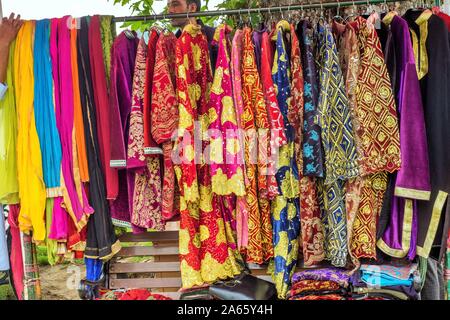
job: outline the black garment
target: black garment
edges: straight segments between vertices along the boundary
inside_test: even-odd
[[[430,256],[440,261],[445,252],[448,229],[449,210],[446,210],[445,204],[449,201],[445,193],[450,193],[450,172],[449,168],[450,158],[450,78],[450,51],[448,30],[444,22],[432,13],[425,22],[428,28],[428,35],[426,39],[426,48],[428,59],[428,72],[420,79],[420,83],[423,102],[429,154],[430,173],[432,192],[430,201],[418,201],[418,247],[424,247],[427,239],[435,239],[430,252]],[[416,21],[423,12],[415,10],[408,10],[403,17],[408,23],[410,29],[414,31],[418,39],[418,51],[420,54],[420,29]],[[437,226],[431,223],[431,219],[435,205],[434,212],[441,213],[436,234],[428,232]],[[424,249],[425,254],[417,254],[427,257],[429,247]],[[442,209],[437,205],[441,203]],[[419,59],[419,69],[421,59]]]
[[[113,252],[113,247],[118,245],[113,226],[106,194],[105,180],[101,168],[101,164],[99,156],[99,144],[97,134],[97,119],[91,74],[91,67],[89,53],[88,31],[89,29],[87,17],[81,18],[81,28],[78,33],[77,39],[78,59],[78,69],[80,93],[88,161],[88,167],[90,179],[89,186],[89,196],[91,205],[94,209],[94,213],[90,216],[87,227],[87,243],[84,255],[88,258],[94,258],[105,259],[111,256]]]
[[[215,70],[218,53],[218,46],[213,44],[214,36],[215,32],[215,28],[206,25],[201,21],[203,20],[197,19],[197,24],[201,26],[202,30],[202,32],[206,35],[208,43],[209,50],[210,56],[211,66],[213,74],[214,74]],[[179,29],[175,34],[175,35],[178,39],[182,34],[182,30]]]

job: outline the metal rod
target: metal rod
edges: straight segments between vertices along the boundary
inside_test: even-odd
[[[0,19],[4,18],[3,17],[3,13],[2,0],[0,0]]]
[[[233,15],[237,15],[257,13],[267,13],[265,12],[274,13],[284,11],[300,10],[314,8],[326,8],[360,5],[388,3],[396,2],[400,0],[360,0],[356,1],[326,2],[321,3],[288,5],[283,6],[260,8],[238,9],[191,12],[193,13],[170,14],[160,14],[144,16],[135,16],[117,17],[113,18],[113,22],[120,22],[143,21],[182,18],[189,18],[211,16]]]

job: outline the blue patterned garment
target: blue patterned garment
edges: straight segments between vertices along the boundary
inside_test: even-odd
[[[273,277],[278,293],[279,299],[285,299],[295,267],[297,262],[299,247],[298,239],[300,231],[299,175],[295,157],[294,142],[295,134],[294,127],[289,123],[288,116],[288,100],[291,95],[289,73],[289,60],[283,38],[283,32],[289,32],[290,28],[289,23],[285,21],[280,21],[277,26],[277,30],[276,49],[272,74],[273,79],[277,93],[277,98],[282,115],[284,119],[286,136],[288,140],[288,144],[281,147],[279,157],[278,170],[276,174],[277,181],[280,193],[272,203],[272,214],[274,257],[274,264]]]
[[[345,85],[333,36],[328,26],[318,25],[319,67],[319,75],[320,81],[318,110],[322,141],[325,155],[325,177],[319,181],[318,186],[323,215],[323,221],[325,228],[325,251],[326,257],[334,266],[341,267],[346,266],[348,252],[345,198],[344,186],[347,179],[355,177],[359,175],[356,149],[348,99],[345,93]]]
[[[301,39],[302,62],[304,73],[304,113],[303,136],[303,172],[304,176],[319,177],[323,177],[324,172],[323,163],[323,152],[321,140],[321,130],[317,120],[318,88],[318,82],[315,61],[312,44],[312,29],[307,21],[303,21],[299,24]]]
[[[50,20],[41,20],[36,22],[34,52],[34,72],[37,81],[34,82],[34,106],[36,127],[41,147],[44,180],[48,195],[55,194],[52,192],[48,192],[52,189],[58,189],[60,186],[61,158],[62,159],[60,138],[56,124],[55,109],[53,99],[53,91],[52,68],[50,53]]]
[[[0,101],[2,100],[4,95],[5,95],[7,88],[7,86],[5,84],[1,83],[0,84]]]

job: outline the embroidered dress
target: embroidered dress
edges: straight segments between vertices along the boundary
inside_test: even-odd
[[[231,71],[233,79],[232,83],[233,89],[233,99],[236,113],[237,125],[241,132],[243,131],[243,118],[244,110],[242,94],[241,62],[242,58],[243,31],[238,28],[235,33],[232,43],[231,61],[232,59]],[[248,222],[249,208],[246,196],[238,196],[236,199],[236,227],[238,248],[244,252],[248,245]],[[244,167],[244,177],[245,185],[249,186],[249,181],[246,174],[246,168],[244,158],[245,147],[244,142],[244,134],[239,134],[239,145],[244,147],[238,151],[238,159],[241,159]]]
[[[284,35],[289,33],[291,29],[289,23],[283,20],[277,24],[275,37],[276,41],[276,48],[272,72],[273,80],[276,88],[278,104],[283,117],[288,144],[281,147],[278,160],[278,170],[276,174],[280,195],[276,197],[272,204],[273,243],[274,249],[274,261],[273,276],[278,293],[278,298],[285,299],[290,283],[290,279],[296,267],[299,248],[300,223],[299,182],[299,177],[297,165],[295,158],[295,127],[289,122],[289,101],[291,98],[290,77],[290,70],[288,54],[284,40]]]
[[[242,95],[244,107],[243,121],[242,125],[245,131],[245,153],[246,173],[249,183],[247,186],[247,202],[249,209],[249,242],[246,254],[247,256],[246,261],[248,262],[260,264],[272,257],[273,244],[272,244],[270,216],[270,203],[268,199],[268,187],[267,183],[268,165],[268,145],[270,137],[270,129],[266,107],[263,94],[261,81],[257,69],[253,45],[251,41],[251,30],[245,27],[243,41],[243,52],[241,68],[242,72]]]
[[[346,218],[345,195],[344,189],[345,181],[358,175],[357,154],[354,141],[354,136],[348,100],[345,91],[344,81],[339,63],[336,46],[331,31],[327,25],[318,25],[320,80],[320,94],[318,108],[322,139],[325,156],[325,178],[318,181],[319,195],[322,207],[325,230],[325,249],[326,259],[331,261],[334,266],[342,267],[346,265],[348,250]]]
[[[46,198],[46,194],[42,168],[42,159],[38,136],[35,122],[33,100],[34,102],[34,77],[32,47],[35,22],[31,21],[25,21],[18,33],[16,43],[14,61],[14,84],[18,121],[17,146],[17,169],[20,201],[21,205],[21,209],[19,217],[19,225],[22,232],[33,232],[33,237],[35,241],[44,241],[46,234],[44,216]]]
[[[382,251],[394,257],[401,258],[407,256],[412,261],[416,255],[417,231],[418,223],[417,200],[429,200],[431,192],[427,142],[421,93],[415,65],[414,54],[410,38],[409,28],[407,22],[398,16],[393,16],[391,22],[384,18],[383,23],[390,25],[390,36],[387,42],[386,60],[391,60],[388,69],[395,94],[400,123],[400,142],[402,165],[397,174],[389,178],[395,180],[395,187],[394,194],[388,194],[392,199],[392,209],[385,213],[391,218],[382,238],[376,243]]]
[[[355,94],[355,113],[357,125],[355,132],[357,137],[361,178],[360,201],[353,225],[351,247],[352,255],[357,258],[376,258],[376,232],[377,220],[382,208],[383,197],[387,187],[387,172],[393,172],[399,169],[401,164],[400,149],[400,141],[395,102],[387,69],[385,64],[380,42],[374,28],[369,27],[364,19],[360,17],[354,23],[355,30],[357,35],[360,54],[359,74]]]
[[[164,157],[164,174],[162,192],[162,215],[163,219],[168,220],[179,214],[179,189],[176,182],[172,159],[173,145],[172,139],[178,126],[179,119],[178,108],[178,103],[176,93],[176,82],[175,73],[176,69],[175,60],[175,50],[177,38],[171,33],[161,34],[156,45],[156,58],[154,72],[154,76],[152,80],[152,96],[151,133],[156,142],[162,145]]]
[[[16,107],[14,83],[13,78],[14,62],[15,42],[13,42],[10,47],[8,66],[6,74],[6,82],[8,83],[9,87],[2,99],[0,99],[0,181],[3,181],[0,185],[0,203],[5,204],[14,204],[19,203],[19,191],[17,171],[17,139],[18,121]]]
[[[234,276],[240,273],[241,269],[237,262],[239,255],[232,235],[230,223],[223,215],[223,199],[212,192],[211,177],[208,165],[203,159],[194,160],[196,156],[208,149],[209,141],[203,139],[201,147],[194,143],[194,130],[203,137],[210,123],[208,104],[212,82],[212,77],[208,51],[208,43],[199,25],[190,24],[185,27],[181,36],[177,41],[176,52],[177,71],[176,76],[180,118],[177,139],[175,149],[181,163],[174,167],[181,191],[180,204],[180,216],[179,247],[183,288],[190,288]]]
[[[303,143],[303,173],[305,176],[318,177],[323,177],[324,156],[321,139],[321,130],[319,125],[316,120],[318,113],[317,107],[319,94],[318,91],[318,82],[316,65],[313,47],[313,30],[309,22],[303,21],[298,24],[298,30],[301,48],[302,59],[302,63],[304,74],[304,104]]]
[[[141,38],[137,51],[133,82],[132,108],[130,118],[130,129],[128,143],[128,158],[127,165],[129,170],[133,170],[135,174],[133,201],[131,220],[132,224],[144,228],[152,228],[158,230],[163,230],[164,226],[161,213],[161,201],[162,197],[161,192],[162,186],[161,177],[160,160],[159,156],[153,156],[145,157],[144,152],[143,109],[146,62],[147,48],[144,38]],[[156,36],[151,36],[149,42],[156,42],[158,38],[156,33]],[[154,34],[157,32],[153,30],[150,32]]]

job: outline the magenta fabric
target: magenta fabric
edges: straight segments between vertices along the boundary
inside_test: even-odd
[[[10,227],[11,239],[11,248],[10,261],[11,269],[13,277],[14,286],[19,300],[23,300],[24,282],[23,284],[24,274],[24,269],[23,262],[21,241],[21,237],[18,220],[20,209],[19,205],[9,205],[8,223]]]
[[[62,207],[63,197],[55,197],[54,200],[54,204],[53,208],[51,225],[50,232],[47,238],[54,240],[68,240],[68,215]]]

